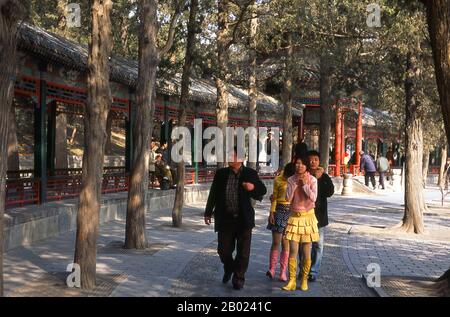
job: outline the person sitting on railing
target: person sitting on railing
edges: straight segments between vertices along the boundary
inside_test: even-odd
[[[162,159],[167,163],[169,160],[169,156],[170,154],[168,148],[168,143],[166,142],[162,144],[161,144],[159,148],[157,149],[157,153],[162,155]]]
[[[349,165],[350,159],[350,154],[349,150],[346,150],[344,156],[344,165],[347,166]]]
[[[151,182],[153,182],[155,181],[156,163],[156,155],[157,155],[156,151],[158,147],[155,141],[153,139],[151,143],[151,148],[149,162],[149,172],[151,176],[150,178]]]
[[[156,157],[155,170],[155,175],[160,185],[161,189],[168,189],[172,187],[173,186],[173,182],[172,175],[170,169],[170,168],[162,159],[162,155],[157,153]]]

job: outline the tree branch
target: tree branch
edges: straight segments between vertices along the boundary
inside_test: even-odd
[[[236,21],[228,23],[229,26],[233,26],[237,24],[238,22],[241,23],[243,23],[252,20],[252,17],[248,17],[248,18],[243,19],[239,21]],[[254,14],[253,18],[259,18],[268,16],[272,16],[270,14],[264,13]]]
[[[376,37],[374,36],[355,35],[344,34],[334,33],[330,33],[318,31],[312,31],[312,32],[320,35],[331,36],[329,37],[339,38],[358,39],[376,39]]]
[[[306,46],[306,45],[302,43],[303,44],[292,44],[292,46],[285,46],[278,48],[274,49],[264,50],[265,51],[258,49],[256,50],[259,55],[260,55],[260,59],[268,59],[282,55],[288,54],[287,53],[287,51],[292,47],[295,53],[296,52],[301,52]]]
[[[244,2],[245,1],[233,0],[228,0],[229,3],[234,5],[240,8],[240,6],[243,4],[240,2]]]
[[[237,21],[234,26],[231,39],[225,46],[225,50],[228,50],[230,46],[236,43],[237,41],[237,31],[239,28],[250,5],[254,0],[250,0],[243,4],[243,6],[241,9],[240,15]]]
[[[173,44],[176,26],[178,19],[181,14],[181,9],[183,1],[180,1],[178,4],[172,17],[170,25],[168,38],[165,44],[162,48],[158,48],[158,54],[160,57],[164,55],[169,51]]]

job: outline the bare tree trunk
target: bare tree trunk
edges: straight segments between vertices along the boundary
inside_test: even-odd
[[[128,196],[125,241],[125,248],[132,249],[145,249],[147,245],[146,228],[145,224],[148,184],[148,171],[151,131],[153,127],[153,120],[154,106],[153,101],[156,78],[156,71],[159,61],[158,51],[156,46],[157,32],[157,5],[156,1],[148,0],[140,0],[140,16],[141,20],[140,24],[139,41],[139,65],[138,84],[136,94],[136,119],[133,131],[134,159],[130,179],[130,186]]]
[[[83,154],[83,163],[82,186],[80,194],[77,221],[75,256],[74,262],[81,266],[81,288],[92,289],[96,284],[96,265],[97,241],[99,226],[99,217],[105,143],[106,139],[106,123],[112,100],[109,82],[110,75],[109,58],[112,47],[111,24],[110,15],[112,0],[94,0],[91,7],[92,17],[92,38],[89,46],[88,69],[88,90],[87,103],[85,109],[85,133],[84,138],[85,150]]]
[[[197,21],[198,4],[198,0],[191,0],[189,17],[185,59],[182,78],[181,87],[180,105],[179,126],[183,128],[186,124],[187,112],[189,108],[189,90],[191,73],[195,44],[195,36],[199,29]],[[180,227],[182,223],[182,211],[184,200],[185,170],[185,163],[184,160],[177,164],[177,169],[178,179],[173,210],[172,211],[172,218],[173,226]]]
[[[9,119],[8,145],[8,160],[7,167],[8,171],[17,171],[20,169],[19,154],[18,147],[17,130],[17,126],[15,112],[15,108],[12,104],[9,113],[10,114]]]
[[[225,166],[224,162],[226,161],[226,150],[225,143],[226,129],[228,122],[228,90],[226,85],[229,76],[228,71],[228,50],[227,46],[229,34],[228,24],[229,4],[229,0],[218,0],[218,19],[217,42],[218,74],[215,78],[215,82],[217,90],[216,112],[217,120],[217,125],[222,131],[224,137],[223,152],[224,155],[223,162],[218,162],[218,168]]]
[[[423,152],[422,167],[422,173],[423,187],[426,188],[427,184],[428,173],[429,165],[429,161],[430,151],[427,147],[426,151],[425,148]]]
[[[256,71],[256,35],[258,24],[258,20],[256,16],[256,12],[257,6],[256,1],[253,1],[250,8],[251,18],[250,22],[249,35],[250,48],[249,53],[250,68],[249,81],[249,126],[252,127],[257,128],[257,94]],[[248,166],[256,170],[257,166],[257,162],[253,162],[249,161]],[[269,156],[272,154],[268,152]],[[249,144],[250,147],[250,141]]]
[[[445,183],[445,168],[447,156],[447,145],[442,147],[441,146],[440,157],[440,169],[439,171],[438,184],[436,184],[440,187],[444,187]]]
[[[447,143],[450,147],[450,48],[448,44],[450,41],[450,2],[446,0],[422,0],[427,9],[427,18],[431,44],[435,66],[436,79],[440,100],[441,108],[447,136]],[[447,278],[446,285],[446,291],[447,297],[450,292],[449,270],[444,274]],[[440,172],[440,178],[439,183],[441,183],[443,179]],[[446,154],[442,157],[446,157],[447,153]]]
[[[435,65],[436,81],[440,97],[440,101],[447,138],[447,143],[450,144],[450,46],[447,44],[450,43],[450,2],[447,0],[422,0],[427,9],[427,16],[428,26]]]
[[[172,19],[169,31],[169,37],[164,47],[159,49],[157,46],[157,34],[158,30],[157,11],[157,1],[153,0],[139,0],[140,19],[139,34],[139,61],[138,82],[136,94],[136,119],[133,131],[133,164],[130,177],[130,182],[127,203],[126,230],[125,235],[125,248],[132,249],[143,249],[147,247],[146,229],[145,220],[147,204],[147,198],[149,170],[150,139],[153,127],[154,99],[157,67],[162,56],[167,53],[173,43],[175,25],[179,15],[179,6]]]
[[[56,162],[55,167],[58,169],[64,169],[68,168],[68,164],[67,157],[68,153],[67,148],[67,115],[64,113],[59,113],[56,117],[56,129],[55,142]]]
[[[406,141],[406,155],[405,188],[405,211],[403,219],[403,223],[401,229],[407,232],[413,232],[419,234],[424,233],[423,212],[426,208],[423,194],[421,169],[422,167],[423,145],[421,109],[421,105],[415,94],[417,82],[417,77],[420,71],[418,68],[416,57],[408,52],[407,61],[407,70],[405,82],[405,92],[406,98],[405,102],[406,110],[406,129],[405,133]]]
[[[121,45],[121,52],[124,57],[127,57],[129,52],[128,49],[129,29],[129,23],[128,18],[129,12],[127,9],[127,11],[123,13],[121,23],[120,33]]]
[[[0,113],[5,114],[10,113],[14,92],[14,79],[16,71],[15,67],[16,63],[17,25],[23,13],[23,9],[21,1],[13,0],[0,0],[0,87]],[[7,168],[9,115],[1,115],[0,118],[0,296],[3,296],[3,257],[4,235],[4,215],[6,187],[6,176]]]
[[[321,57],[320,72],[321,72],[320,79],[320,121],[319,148],[321,156],[320,159],[320,165],[328,172],[329,158],[330,140],[331,118],[331,108],[332,104],[331,91],[332,87],[331,80],[331,75],[330,68],[327,61],[325,57]]]
[[[283,165],[285,165],[291,161],[292,155],[292,147],[293,143],[292,128],[292,87],[293,83],[292,76],[292,69],[291,71],[292,63],[293,48],[292,43],[292,34],[288,33],[286,36],[286,43],[288,47],[287,56],[287,60],[285,72],[284,85],[281,98],[284,107],[283,116],[282,159]]]

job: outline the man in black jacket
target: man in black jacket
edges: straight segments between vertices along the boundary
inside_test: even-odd
[[[239,290],[244,286],[245,276],[249,261],[252,231],[255,226],[255,212],[252,206],[251,198],[261,201],[267,190],[265,186],[260,180],[256,171],[250,168],[244,167],[242,163],[237,160],[236,148],[233,155],[233,162],[229,162],[229,167],[218,169],[213,180],[208,198],[204,216],[205,224],[210,225],[212,215],[214,215],[214,227],[216,232],[218,232],[218,253],[224,266],[224,270],[223,283],[227,283],[233,275],[232,283],[233,288]],[[233,259],[233,253],[237,243],[237,251],[235,259]]]
[[[319,166],[320,162],[320,153],[312,150],[307,153],[310,165],[310,172],[318,179],[318,192],[315,207],[315,214],[318,221],[318,225],[320,238],[319,242],[313,242],[312,247],[312,264],[309,277],[309,281],[313,282],[316,281],[319,271],[323,254],[324,236],[325,228],[328,224],[328,215],[327,198],[331,197],[334,193],[334,186],[332,181],[328,174],[325,173],[323,168]]]

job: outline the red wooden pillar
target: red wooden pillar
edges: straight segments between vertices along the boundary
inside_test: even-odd
[[[356,158],[355,165],[360,166],[360,156],[359,154],[362,149],[362,137],[363,133],[362,128],[362,104],[360,100],[358,103],[358,117],[356,129]]]
[[[336,107],[336,113],[335,134],[335,166],[336,164],[335,171],[335,175],[333,176],[340,176],[341,151],[342,141],[342,114],[341,110],[337,105]]]

